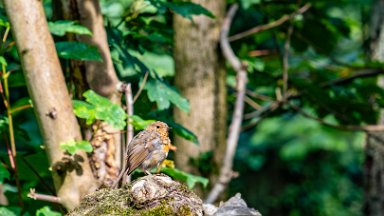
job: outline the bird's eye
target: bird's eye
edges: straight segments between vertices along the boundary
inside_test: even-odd
[[[161,127],[158,125],[155,127],[159,129]]]

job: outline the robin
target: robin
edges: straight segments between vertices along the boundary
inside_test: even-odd
[[[165,122],[158,121],[151,124],[144,130],[137,134],[132,140],[128,146],[127,165],[126,170],[121,173],[115,182],[114,187],[115,187],[123,175],[130,175],[136,168],[140,167],[148,176],[152,174],[148,171],[151,169],[159,166],[166,158],[168,154],[171,144],[168,133],[169,129],[168,125]]]

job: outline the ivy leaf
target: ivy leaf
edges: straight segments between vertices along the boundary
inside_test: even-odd
[[[100,54],[97,48],[84,43],[64,41],[65,42],[59,42],[55,43],[55,44],[59,57],[66,59],[86,60],[95,61],[102,61],[101,55]]]
[[[141,130],[145,129],[148,125],[156,121],[154,120],[144,120],[140,117],[136,115],[129,116],[130,120],[130,124],[132,124],[136,130]]]
[[[166,7],[178,14],[188,19],[192,20],[192,16],[195,15],[205,15],[211,18],[215,18],[215,17],[211,12],[200,5],[195,3],[189,2],[179,1],[177,2],[170,2],[164,3]]]
[[[48,206],[44,206],[44,207],[36,211],[36,216],[61,216],[61,213],[51,210]]]
[[[171,168],[165,167],[166,168],[162,168],[161,171],[175,179],[186,183],[189,189],[193,189],[195,187],[196,183],[201,183],[205,188],[208,184],[209,180],[206,178],[198,176],[193,175],[182,171],[175,168]]]
[[[92,32],[86,27],[78,24],[74,21],[66,20],[57,20],[59,21],[52,22],[48,22],[49,31],[53,34],[56,35],[60,36],[64,36],[67,32],[71,33],[87,35],[92,35]]]
[[[147,91],[148,97],[150,101],[155,102],[157,103],[158,109],[162,110],[166,109],[170,107],[170,102],[171,102],[184,112],[189,112],[190,108],[190,106],[187,100],[178,93],[174,88],[159,80],[150,79],[145,86],[145,88]]]
[[[92,152],[93,148],[91,144],[87,141],[83,140],[79,141],[76,141],[72,140],[64,143],[60,143],[60,147],[64,150],[65,150],[72,155],[74,155],[78,150],[82,150],[86,152]]]
[[[113,103],[109,100],[108,99],[97,94],[93,91],[91,90],[87,90],[83,95],[86,99],[87,102],[92,105],[95,109],[95,118],[101,120],[103,120],[110,124],[110,125],[116,129],[120,129],[120,130],[124,128],[126,124],[125,120],[127,116],[123,109],[118,105]]]
[[[75,115],[80,118],[86,119],[86,124],[89,125],[93,123],[96,119],[95,106],[92,105],[86,102],[78,100],[73,100],[73,104],[74,110]]]
[[[92,152],[93,148],[91,144],[90,143],[90,142],[83,140],[76,142],[76,147],[77,145],[78,150],[82,150],[86,152]]]
[[[2,163],[0,163],[0,183],[1,183],[5,180],[3,179],[8,179],[10,178],[10,174],[8,170],[4,167]]]

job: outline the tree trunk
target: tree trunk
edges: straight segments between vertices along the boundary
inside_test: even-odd
[[[81,24],[85,26],[92,31],[93,36],[83,35],[77,35],[77,40],[81,41],[90,45],[97,47],[102,57],[102,62],[92,61],[81,62],[79,61],[73,61],[72,68],[73,77],[80,77],[79,81],[84,80],[82,75],[85,75],[86,81],[90,88],[99,94],[109,98],[113,103],[120,104],[121,96],[118,86],[119,81],[113,65],[107,39],[107,35],[105,30],[99,2],[98,0],[53,0],[53,7],[61,13],[63,18],[69,20],[79,20]],[[100,142],[100,138],[91,140],[91,144],[94,146],[94,151],[91,155],[91,166],[95,176],[101,184],[108,185],[112,183],[117,176],[124,156],[121,150],[121,134],[106,124],[100,124],[96,130],[92,131],[94,135],[97,134],[103,139]],[[91,134],[87,128],[87,134]],[[75,82],[79,83],[81,89],[81,82]]]
[[[368,133],[367,138],[365,154],[365,196],[364,215],[371,216],[379,216],[384,215],[384,151],[383,147],[384,143],[384,132],[375,132],[373,133]],[[370,51],[372,60],[376,60],[384,62],[384,0],[376,0],[373,7],[370,34]],[[384,110],[381,110],[380,116],[378,124],[384,124]],[[379,77],[378,81],[378,85],[384,88],[384,77]]]
[[[76,140],[82,140],[81,136],[79,126],[72,110],[72,103],[69,96],[51,34],[49,33],[45,15],[41,1],[19,0],[4,0],[4,5],[12,26],[13,33],[17,46],[28,88],[34,107],[35,112],[44,141],[51,165],[54,183],[59,197],[62,203],[66,208],[71,209],[77,206],[83,196],[96,189],[96,185],[85,152],[80,152],[74,156],[66,155],[60,147],[60,143]]]
[[[188,114],[177,109],[174,110],[175,120],[196,134],[200,144],[196,145],[186,140],[179,137],[175,137],[175,142],[178,146],[178,149],[175,160],[178,167],[188,172],[199,174],[197,168],[190,165],[190,158],[197,159],[201,153],[214,152],[212,164],[205,165],[217,168],[222,162],[225,150],[226,136],[226,116],[227,112],[226,101],[226,73],[220,61],[221,57],[218,52],[219,44],[219,37],[222,21],[225,15],[225,0],[195,0],[192,2],[200,4],[212,12],[217,17],[213,19],[205,16],[193,16],[193,22],[176,14],[174,16],[175,43],[174,54],[176,68],[175,83],[178,88],[185,97],[189,100],[191,106],[191,110]]]

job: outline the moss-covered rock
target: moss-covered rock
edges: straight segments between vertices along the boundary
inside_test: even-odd
[[[202,204],[202,200],[185,186],[178,182],[174,181],[169,177],[162,174],[142,177],[135,181],[129,186],[117,189],[108,189],[104,188],[86,196],[82,201],[80,206],[68,214],[69,216],[93,215],[125,215],[156,216],[175,215],[186,216],[203,215]]]

